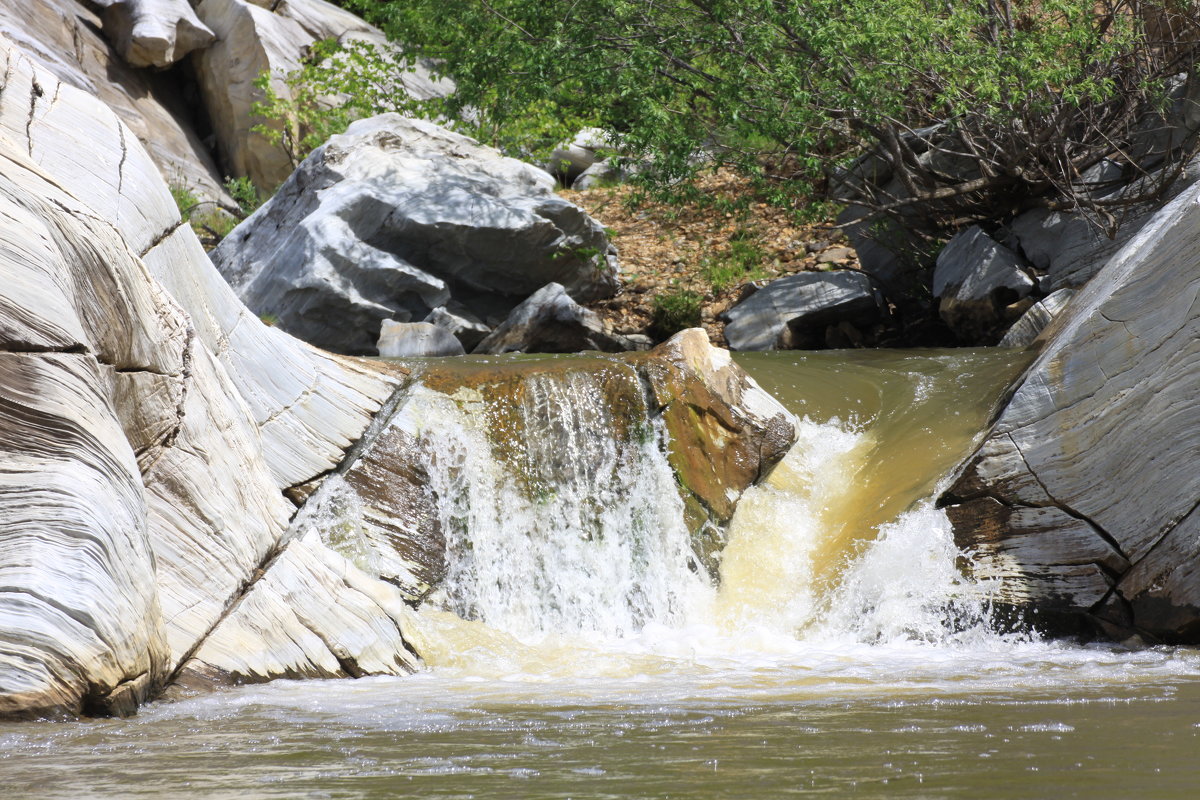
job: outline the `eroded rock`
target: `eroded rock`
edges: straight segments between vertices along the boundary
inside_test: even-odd
[[[544,353],[570,353],[586,351],[619,352],[638,349],[633,343],[606,329],[599,315],[573,301],[561,284],[551,283],[540,289],[515,308],[507,319],[477,345],[473,352],[480,354],[499,354],[511,352]]]
[[[282,493],[291,486],[313,481],[339,463],[399,381],[396,376],[321,353],[266,326],[237,302],[180,218],[154,163],[114,113],[0,39],[0,55],[6,65],[0,108],[0,257],[9,280],[0,292],[0,351],[8,370],[3,381],[7,471],[5,529],[0,551],[12,597],[0,614],[0,712],[7,717],[53,714],[128,713],[161,690],[163,682],[233,608],[255,576],[284,546],[292,507]],[[18,138],[10,133],[17,112],[26,115]]]

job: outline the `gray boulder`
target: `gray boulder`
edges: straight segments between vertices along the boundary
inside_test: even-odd
[[[1162,210],[1077,295],[1054,326],[1054,336],[1026,374],[982,446],[944,497],[959,545],[974,553],[974,572],[999,581],[1002,600],[1035,621],[1070,630],[1080,627],[1122,638],[1132,633],[1163,641],[1200,642],[1200,470],[1200,426],[1196,426],[1196,399],[1200,392],[1200,274],[1194,268],[1200,259],[1200,187],[1195,185]]]
[[[595,162],[580,174],[571,184],[571,188],[576,191],[583,191],[600,186],[615,184],[626,179],[628,173],[607,160]]]
[[[230,234],[211,255],[214,263],[252,311],[276,318],[278,327],[317,346],[350,355],[374,353],[382,320],[418,321],[452,300],[478,318],[495,325],[531,293],[551,282],[561,283],[572,297],[583,302],[613,295],[617,286],[616,257],[602,226],[577,207],[553,194],[553,180],[544,172],[429,122],[386,114],[355,123],[309,156],[272,199]]]
[[[978,340],[986,338],[1003,320],[1005,307],[1026,296],[1034,289],[1035,283],[1024,270],[1022,262],[1016,254],[998,243],[977,226],[972,226],[955,235],[938,256],[933,276],[932,295],[939,300],[938,310],[941,317],[960,338]]]
[[[827,272],[804,272],[775,280],[723,314],[722,318],[726,321],[725,334],[732,350],[768,350],[777,348],[781,336],[790,331],[822,331],[825,327],[845,321],[853,325],[871,325],[881,320],[885,313],[884,301],[870,277],[853,269]]]
[[[463,355],[465,351],[461,343],[450,331],[429,322],[404,323],[386,319],[382,324],[381,332],[377,346],[380,357],[422,357]]]
[[[477,346],[473,352],[479,354],[498,354],[510,352],[567,353],[586,351],[620,352],[639,348],[627,340],[606,330],[602,321],[597,314],[573,301],[563,286],[557,283],[550,283],[532,295],[515,309],[509,317]]]
[[[1076,292],[1071,289],[1060,289],[1039,301],[1026,311],[1006,333],[997,345],[1003,347],[1023,347],[1034,343],[1042,332],[1056,318],[1066,309],[1067,305]]]

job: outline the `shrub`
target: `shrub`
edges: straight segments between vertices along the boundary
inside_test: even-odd
[[[656,296],[653,302],[651,332],[654,336],[664,339],[682,330],[700,325],[702,296],[692,290],[676,290]]]

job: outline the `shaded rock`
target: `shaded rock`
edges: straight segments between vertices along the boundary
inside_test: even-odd
[[[924,242],[894,218],[877,216],[860,206],[850,205],[838,216],[837,223],[842,227],[857,255],[860,270],[870,276],[887,297],[906,313],[921,313],[928,302],[922,299],[927,286],[926,277],[936,255]],[[883,187],[883,191],[894,197],[907,197],[907,192],[898,181],[892,180]]]
[[[611,185],[621,182],[628,177],[628,173],[614,164],[610,161],[599,161],[594,163],[577,176],[569,187],[575,191],[584,191],[595,187]]]
[[[1142,229],[1165,203],[1200,180],[1200,159],[1192,159],[1162,196],[1152,201],[1132,203],[1118,211],[1119,227],[1111,238],[1094,222],[1079,214],[1036,208],[1019,215],[1010,225],[1010,246],[1017,248],[1031,264],[1045,274],[1039,280],[1039,290],[1047,294],[1062,288],[1079,288],[1095,276],[1108,260]],[[1110,201],[1137,197],[1160,179],[1160,174],[1153,174],[1125,184],[1110,192]]]
[[[377,347],[380,357],[418,357],[463,355],[465,351],[461,343],[450,331],[428,322],[401,323],[384,319]]]
[[[456,337],[461,343],[464,350],[471,350],[490,333],[492,329],[458,304],[452,302],[449,306],[435,308],[425,317],[424,321],[438,326],[448,331]]]
[[[932,293],[939,300],[938,311],[940,316],[960,338],[970,341],[986,341],[1003,321],[1003,309],[1031,292],[1035,285],[1015,253],[998,243],[977,226],[971,226],[953,237],[938,256],[933,276]]]
[[[430,123],[388,114],[356,122],[311,155],[268,203],[231,233],[212,254],[213,261],[251,310],[275,317],[280,328],[319,346],[346,353],[373,353],[382,319],[419,320],[452,300],[485,322],[503,317],[530,294],[550,282],[560,282],[574,299],[584,301],[609,296],[616,290],[616,264],[603,228],[577,207],[556,196],[547,173]]]
[[[600,161],[596,152],[607,144],[607,136],[603,130],[598,128],[587,128],[580,131],[571,142],[562,144],[552,152],[545,166],[546,170],[559,179],[562,184],[574,188],[574,182]]]
[[[1060,289],[1039,301],[1023,314],[998,343],[1002,347],[1023,347],[1032,344],[1049,324],[1064,311],[1076,291],[1069,289]]]
[[[800,273],[775,280],[760,289],[722,315],[726,322],[725,335],[733,350],[769,350],[775,348],[781,337],[790,327],[793,332],[823,332],[826,326],[835,325],[844,320],[855,324],[870,325],[882,319],[885,313],[883,299],[870,277],[858,271],[843,270],[839,271]]]
[[[168,67],[194,50],[209,46],[215,39],[214,33],[198,19],[187,0],[93,0],[103,10],[104,30],[126,62],[135,67]]]
[[[1200,641],[1200,550],[1195,511],[1200,498],[1200,475],[1192,467],[1200,455],[1200,435],[1192,411],[1200,383],[1200,277],[1192,267],[1200,257],[1200,188],[1192,186],[1161,211],[1083,288],[1053,325],[1053,337],[1027,373],[985,441],[944,498],[960,545],[975,553],[975,571],[1002,576],[1002,598],[1011,605],[1063,629],[1086,628],[1122,638],[1131,632],[1166,641]]]
[[[637,348],[625,339],[608,331],[597,314],[573,301],[561,284],[551,283],[536,292],[514,309],[508,318],[477,345],[473,352],[480,354],[498,354],[512,352],[545,353],[570,353],[586,351],[620,352]]]

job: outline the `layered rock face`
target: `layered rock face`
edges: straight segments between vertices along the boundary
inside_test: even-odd
[[[398,380],[324,354],[263,325],[237,302],[180,218],[153,162],[119,118],[98,100],[58,80],[50,71],[0,39],[0,63],[6,64],[0,89],[0,242],[6,282],[0,302],[0,359],[3,363],[2,444],[7,471],[0,561],[5,572],[0,657],[0,714],[7,716],[128,712],[164,686],[285,548],[292,506],[283,493],[336,467]],[[340,616],[362,617],[361,604],[329,598],[328,586],[311,569],[288,578],[290,602],[325,602],[330,612],[311,623],[335,637]],[[240,658],[273,658],[269,641],[243,641]],[[328,551],[326,566],[341,563]]]
[[[101,31],[102,18],[77,0],[31,0],[0,3],[0,35],[43,66],[58,81],[91,95],[116,112],[131,135],[149,153],[160,173],[169,181],[190,187],[199,196],[231,202],[222,189],[222,174],[191,120],[192,111],[173,77],[131,67],[109,45]],[[4,106],[14,119],[10,127],[15,142],[20,142],[22,127],[31,114],[36,118],[52,106],[53,94],[31,95],[25,108],[11,99]],[[5,46],[0,73],[15,51]],[[88,153],[85,147],[75,157]]]
[[[1048,329],[1049,344],[1027,373],[982,446],[944,498],[959,544],[973,552],[974,572],[1001,580],[1002,600],[1051,628],[1092,629],[1120,638],[1135,632],[1156,641],[1200,642],[1200,514],[1200,476],[1193,467],[1200,453],[1195,404],[1200,392],[1200,277],[1194,268],[1200,256],[1200,187],[1192,186],[1157,214],[1077,295]]]
[[[556,196],[549,174],[430,123],[387,114],[357,122],[313,153],[266,204],[228,236],[211,255],[215,264],[251,310],[275,318],[280,328],[320,347],[351,354],[374,354],[382,320],[421,321],[450,303],[495,326],[518,304],[547,283],[560,283],[576,301],[610,296],[616,289],[616,262],[603,228],[577,207]]]
[[[48,68],[0,38],[0,271],[0,458],[6,466],[0,496],[0,718],[129,713],[168,687],[306,677],[348,677],[409,672],[419,662],[410,645],[411,605],[436,585],[447,568],[444,525],[437,499],[434,465],[412,456],[424,422],[406,414],[419,385],[402,366],[359,362],[321,352],[264,323],[238,302],[179,215],[155,164],[120,118],[99,100],[59,80]],[[770,415],[752,386],[741,384],[705,342],[660,353],[660,363],[620,367],[626,375],[682,375],[679,387],[656,381],[653,404],[640,377],[618,393],[647,413],[666,415],[672,407],[716,416],[709,448],[733,465],[759,464],[748,472],[731,470],[728,486],[678,471],[695,502],[722,508],[791,443],[785,421]],[[330,496],[361,506],[362,536],[349,536],[327,511]],[[740,410],[704,405],[718,397],[746,406]],[[698,399],[673,406],[676,389]],[[565,431],[570,427],[551,415],[545,424]],[[537,452],[555,472],[552,449]],[[601,440],[612,432],[597,428],[587,434]]]

